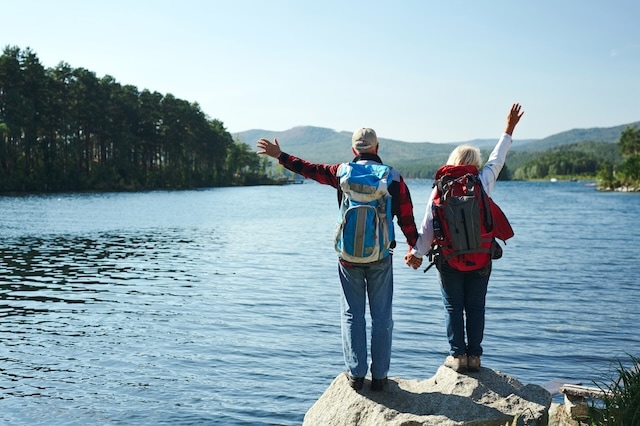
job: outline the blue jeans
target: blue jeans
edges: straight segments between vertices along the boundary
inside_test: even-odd
[[[347,368],[354,377],[365,377],[368,370],[366,324],[365,314],[367,295],[371,319],[371,372],[372,378],[379,379],[386,378],[389,370],[391,350],[393,322],[392,315],[393,281],[392,256],[390,255],[384,259],[371,264],[352,266],[346,266],[339,262],[339,275],[342,288],[342,300],[341,304],[342,314],[341,324],[344,359]]]
[[[483,352],[482,344],[485,322],[485,305],[487,289],[491,271],[491,264],[484,268],[476,271],[462,272],[452,268],[444,262],[439,268],[439,276],[441,284],[441,290],[445,311],[445,322],[448,340],[450,345],[450,355],[457,356],[466,354],[470,356],[481,356]],[[467,338],[465,343],[465,329]]]

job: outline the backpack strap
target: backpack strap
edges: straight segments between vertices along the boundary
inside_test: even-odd
[[[489,197],[484,189],[482,184],[476,175],[477,182],[480,188],[480,195],[482,199],[484,216],[485,226],[487,231],[493,231],[493,219]]]
[[[443,168],[437,175],[433,185],[437,190],[437,195],[442,202],[446,202],[451,193],[452,187],[456,184],[462,184],[464,193],[469,196],[479,197],[481,201],[483,213],[481,219],[484,223],[486,231],[493,231],[493,226],[492,207],[491,202],[484,188],[476,170],[466,170],[460,175],[452,175],[444,172],[447,170]],[[432,208],[434,241],[427,255],[430,263],[424,270],[425,273],[434,265],[438,266],[456,256],[479,252],[492,253],[492,250],[488,248],[481,248],[465,251],[457,251],[444,256],[442,255],[442,247],[437,243],[444,240],[444,236],[438,207],[434,204]],[[486,237],[483,242],[487,243]]]
[[[439,267],[441,261],[441,257],[440,252],[437,245],[433,244],[430,249],[429,251],[426,255],[429,261],[429,265],[425,268],[423,272],[426,273],[432,267],[437,264],[438,264]]]

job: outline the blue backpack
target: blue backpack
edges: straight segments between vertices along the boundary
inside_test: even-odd
[[[392,220],[391,197],[388,191],[388,187],[391,182],[391,167],[376,163],[364,164],[352,163],[342,163],[338,168],[337,175],[339,186],[343,193],[338,220],[335,231],[335,248],[340,258],[350,263],[368,263],[377,261],[388,256],[390,249],[395,241],[394,228]]]

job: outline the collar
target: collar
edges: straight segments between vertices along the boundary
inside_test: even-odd
[[[352,162],[356,162],[362,160],[369,160],[377,162],[381,164],[382,164],[382,160],[381,159],[377,154],[369,153],[361,153],[352,160]]]

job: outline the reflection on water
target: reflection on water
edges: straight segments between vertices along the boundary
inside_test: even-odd
[[[66,394],[63,388],[97,380],[93,365],[106,358],[102,352],[118,344],[118,335],[125,343],[129,338],[141,339],[141,334],[135,328],[149,328],[148,324],[140,319],[148,314],[142,306],[151,304],[147,297],[166,295],[169,280],[178,282],[177,287],[189,287],[196,278],[190,274],[188,267],[191,261],[180,247],[194,242],[170,230],[135,235],[105,234],[93,238],[60,236],[42,237],[27,236],[4,240],[0,252],[2,267],[0,278],[0,316],[3,320],[1,334],[3,349],[0,353],[0,375],[5,379],[0,400],[14,396],[66,400],[74,400],[73,396]],[[51,387],[50,383],[56,382],[68,385]]]
[[[125,232],[89,233],[85,236],[36,233],[4,239],[0,248],[2,267],[0,275],[0,316],[3,320],[0,336],[0,400],[4,400],[0,423],[39,424],[74,423],[79,417],[79,424],[132,423],[137,415],[144,422],[145,389],[164,389],[171,395],[185,385],[175,386],[177,377],[189,374],[187,366],[181,365],[190,356],[204,353],[192,339],[200,327],[189,325],[190,310],[201,311],[195,298],[202,294],[192,288],[207,275],[200,272],[208,250],[205,246],[215,240],[204,230],[177,228],[129,230]],[[156,397],[152,399],[165,401],[176,400],[173,396]],[[49,401],[47,409],[37,401]],[[57,400],[67,405],[49,405]],[[73,416],[68,418],[67,410],[72,408]],[[179,376],[174,375],[175,368],[180,371]]]
[[[180,245],[190,245],[193,241],[182,238],[175,239],[175,233],[165,231],[134,236],[105,234],[93,239],[78,237],[57,236],[53,238],[31,237],[21,237],[14,240],[5,240],[0,252],[3,264],[3,273],[0,277],[0,317],[19,316],[56,310],[71,309],[71,312],[79,312],[81,308],[56,305],[60,303],[70,305],[108,301],[98,295],[111,291],[104,286],[120,285],[135,280],[162,280],[179,275],[182,282],[188,282],[191,278],[186,267],[190,262],[179,249]],[[173,263],[165,262],[168,256]]]
[[[331,241],[336,211],[335,192],[318,184],[127,194],[73,194],[54,196],[0,197],[0,393],[0,424],[261,424],[298,425],[309,408],[344,367],[341,354],[337,268]],[[589,383],[619,355],[640,352],[637,279],[640,230],[636,225],[640,197],[629,194],[600,194],[576,184],[515,182],[498,184],[494,196],[514,225],[516,236],[507,244],[504,257],[495,263],[488,292],[484,364],[526,382],[557,388],[558,383]],[[447,347],[437,274],[406,269],[401,256],[394,256],[394,336],[391,376],[423,379],[432,377],[444,358]],[[417,221],[421,219],[432,182],[410,181]],[[407,244],[400,240],[397,252],[403,254]]]

